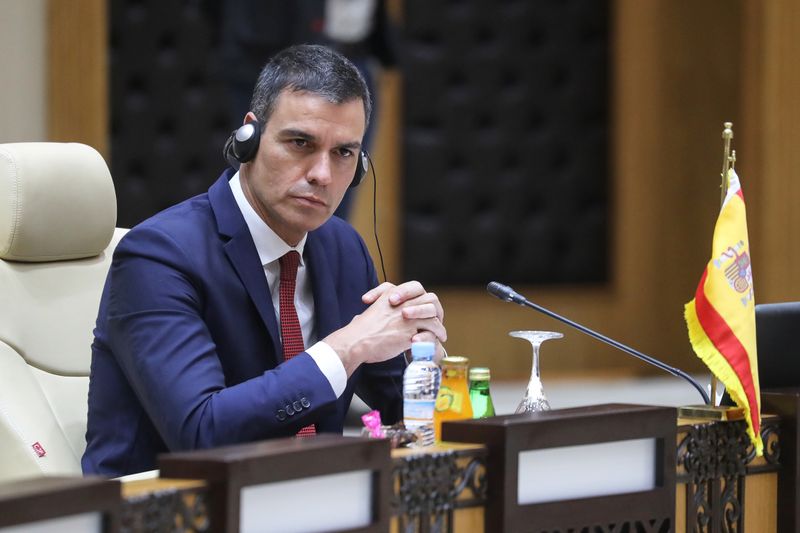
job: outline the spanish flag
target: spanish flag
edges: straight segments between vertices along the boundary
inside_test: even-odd
[[[746,221],[745,203],[738,176],[732,168],[727,173],[728,189],[714,230],[711,259],[705,268],[693,299],[685,307],[685,317],[688,327],[690,341],[696,354],[723,384],[736,404],[745,410],[748,434],[759,456],[764,452],[760,431],[760,393],[757,362],[753,282]]]

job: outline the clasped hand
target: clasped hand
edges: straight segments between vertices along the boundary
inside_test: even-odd
[[[323,340],[338,353],[349,376],[360,364],[387,360],[409,349],[412,342],[427,341],[435,342],[437,346],[437,359],[443,352],[441,345],[447,338],[446,330],[443,324],[443,309],[436,294],[429,292],[417,281],[412,281],[397,285],[386,282],[362,295],[362,301],[369,306],[364,312],[354,317],[348,325],[334,332]]]

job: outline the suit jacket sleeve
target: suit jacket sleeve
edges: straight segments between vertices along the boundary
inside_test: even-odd
[[[215,342],[202,315],[205,301],[203,274],[191,259],[191,255],[165,232],[153,226],[144,226],[130,232],[117,248],[111,269],[107,320],[109,345],[133,389],[168,447],[172,450],[200,448],[293,434],[334,407],[336,399],[330,386],[309,355],[302,354],[262,374],[237,384],[227,384]],[[275,415],[284,405],[302,405],[301,411],[283,419]]]

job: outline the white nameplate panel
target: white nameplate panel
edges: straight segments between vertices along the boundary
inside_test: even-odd
[[[656,438],[647,438],[582,445],[550,448],[520,452],[518,460],[518,504],[522,505],[646,491],[656,488]]]
[[[240,533],[257,533],[278,532],[283,533],[332,531],[364,527],[372,523],[373,493],[373,474],[371,470],[361,470],[344,473],[310,477],[294,480],[262,484],[244,487],[240,494]]]
[[[0,533],[50,533],[54,532],[63,533],[102,533],[102,514],[99,512],[91,512],[40,521],[8,527],[0,527]]]

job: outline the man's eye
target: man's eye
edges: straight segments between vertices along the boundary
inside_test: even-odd
[[[353,151],[349,149],[343,148],[339,150],[339,152],[340,156],[345,157],[349,157],[353,155]]]
[[[307,146],[309,142],[305,139],[301,139],[297,138],[299,139],[293,139],[292,142],[293,142],[295,146],[302,148]]]

